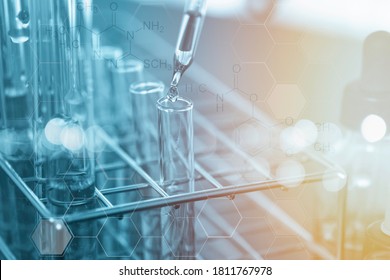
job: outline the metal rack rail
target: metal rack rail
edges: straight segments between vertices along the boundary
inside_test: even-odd
[[[209,123],[198,114],[195,118],[198,129],[202,129],[204,133],[212,132],[215,137],[223,144],[223,148],[218,151],[222,156],[219,160],[233,156],[235,160],[240,160],[246,164],[238,168],[234,166],[227,166],[222,170],[210,170],[202,164],[202,158],[208,155],[207,151],[198,150],[195,156],[197,160],[195,166],[196,173],[195,180],[196,190],[192,193],[169,195],[113,140],[104,133],[99,134],[108,147],[118,158],[117,162],[107,165],[101,165],[96,168],[97,173],[107,170],[114,170],[118,168],[130,168],[144,179],[144,183],[133,184],[108,188],[101,188],[97,187],[95,191],[96,197],[99,201],[96,208],[77,213],[64,215],[63,220],[68,224],[108,217],[115,216],[169,206],[176,207],[181,204],[223,197],[234,200],[235,196],[243,194],[258,207],[266,209],[277,220],[302,239],[307,249],[321,258],[335,258],[327,250],[315,243],[311,234],[266,196],[258,191],[268,190],[276,188],[285,188],[280,184],[281,180],[285,183],[298,178],[277,178],[264,174],[263,167],[247,154],[241,151],[225,134]],[[345,176],[343,171],[321,157],[306,153],[301,155],[307,171],[303,184],[319,182],[325,179]],[[38,212],[42,219],[48,219],[56,217],[45,205],[45,199],[37,197],[23,179],[15,172],[10,164],[0,155],[0,166],[23,194],[30,202]],[[153,198],[144,198],[140,200],[117,204],[110,200],[109,195],[119,195],[129,192],[136,192],[147,189],[154,191],[157,197]],[[249,244],[241,234],[237,233],[230,240],[244,252],[246,257],[259,259],[263,258],[259,251]],[[227,232],[231,231],[231,226],[216,210],[208,209],[214,212],[202,217],[211,220],[211,225]],[[229,183],[226,177],[242,174],[246,172],[256,172],[266,179],[260,180],[251,180],[240,178],[240,185],[233,181]],[[2,250],[5,255],[10,256],[10,251],[2,244]]]
[[[169,195],[127,154],[112,140],[105,134],[101,134],[101,136],[112,151],[130,167],[134,169],[137,173],[145,179],[145,183],[117,187],[104,190],[95,189],[96,196],[104,206],[90,211],[65,216],[64,219],[67,223],[72,223],[92,219],[145,210],[167,206],[172,206],[184,203],[191,202],[220,197],[229,197],[233,199],[234,195],[264,190],[274,188],[279,188],[283,187],[280,183],[281,179],[285,182],[297,180],[297,177],[283,178],[267,178],[266,180],[249,182],[244,184],[236,185],[224,185],[217,179],[225,173],[230,174],[238,173],[239,175],[240,170],[230,170],[214,174],[209,173],[197,162],[195,169],[197,173],[196,182],[202,182],[195,192],[175,195]],[[34,193],[27,185],[23,179],[16,173],[6,159],[0,155],[0,166],[20,190],[38,211],[42,218],[47,219],[54,216],[45,206],[43,201],[38,197]],[[158,193],[160,197],[125,204],[115,205],[104,195],[107,194],[119,193],[139,190],[144,188],[151,188]],[[321,162],[317,162],[319,170],[306,174],[303,184],[321,181],[325,179],[345,176],[340,168],[334,167],[322,158]],[[250,162],[252,169],[261,174],[264,170],[254,160],[237,148],[232,151],[237,155]],[[235,146],[214,128],[217,136],[228,146],[233,147]]]

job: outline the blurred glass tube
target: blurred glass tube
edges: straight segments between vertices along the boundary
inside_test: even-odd
[[[111,135],[115,135],[115,118],[112,116],[115,116],[117,110],[115,102],[112,102],[113,96],[115,100],[115,92],[113,88],[113,73],[111,70],[116,64],[118,59],[123,53],[120,48],[111,46],[103,46],[97,48],[94,53],[93,66],[94,80],[95,84],[94,91],[94,101],[95,123],[98,125]]]
[[[29,27],[30,19],[27,1],[19,1],[21,0],[11,1],[7,0],[0,3],[0,7],[1,25],[0,30],[2,58],[2,99],[3,105],[1,112],[3,121],[1,126],[20,131],[26,131],[26,128],[31,127],[31,113],[33,109],[31,105],[32,97],[28,82],[31,72],[31,60],[29,44],[30,29]],[[5,152],[6,147],[2,144],[0,149]],[[9,147],[8,152],[12,154],[14,150]]]
[[[33,152],[31,113],[33,109],[31,88],[28,82],[32,72],[30,50],[30,14],[28,1],[14,0],[16,1],[5,0],[0,3],[0,47],[1,51],[0,80],[0,152],[22,178],[31,178],[34,174],[34,170],[30,160]],[[33,208],[4,173],[0,173],[0,234],[10,246],[17,258],[25,259],[34,258],[35,254],[35,249],[29,237],[34,228],[37,217]]]
[[[132,83],[129,90],[131,102],[131,110],[133,113],[133,127],[134,127],[132,144],[129,153],[153,179],[157,180],[158,176],[158,155],[157,120],[157,110],[155,106],[156,102],[163,96],[165,85],[159,81],[154,82],[150,81]],[[137,247],[138,253],[145,259],[161,259],[161,239],[151,237],[161,235],[161,223],[160,209],[153,209],[134,213],[132,217],[134,222],[140,225],[141,235],[145,237],[140,242]],[[156,192],[148,188],[141,190],[143,198],[156,198]],[[141,183],[145,180],[141,178],[136,178],[134,183]]]
[[[143,63],[139,61],[126,57],[122,58],[123,53],[121,49],[113,46],[100,46],[99,38],[95,38],[94,43],[94,73],[96,86],[94,90],[94,98],[95,117],[96,123],[100,126],[112,137],[117,141],[126,152],[133,151],[132,147],[136,134],[134,131],[134,123],[140,119],[134,119],[132,96],[129,92],[129,88],[132,83],[142,80],[143,72]],[[114,252],[118,256],[125,256],[123,252],[132,251],[137,246],[137,252],[131,256],[138,259],[142,254],[140,250],[142,246],[137,245],[139,232],[128,222],[130,218],[124,216],[120,216],[121,220],[115,221],[116,229],[122,235],[116,236],[111,234],[101,235],[104,248],[110,252]],[[103,176],[97,176],[97,185],[104,188],[121,187],[135,183],[140,178],[134,178],[132,175],[134,171],[131,168],[126,167],[105,171]],[[98,161],[100,167],[117,163],[121,160],[117,155],[109,150],[105,150],[99,156]],[[137,191],[120,194],[114,197],[110,200],[116,205],[124,203],[134,202],[139,200],[139,195]],[[141,227],[139,219],[140,214],[134,213],[131,218],[138,228]],[[136,108],[138,114],[143,114],[140,110],[148,110],[148,107]],[[107,182],[105,176],[115,179]],[[156,104],[154,99],[151,104]],[[143,103],[135,101],[139,104]]]
[[[155,107],[156,102],[163,96],[164,88],[164,84],[161,82],[137,82],[130,85],[130,96],[133,115],[134,131],[134,144],[133,148],[130,152],[130,155],[138,162],[142,165],[143,164],[150,161],[158,161],[157,126],[157,111]]]
[[[82,177],[88,177],[87,181],[93,183],[93,173],[90,169],[93,165],[93,154],[86,147],[85,132],[91,124],[93,119],[91,90],[89,84],[91,77],[87,70],[91,69],[89,60],[90,55],[82,46],[90,44],[88,36],[84,37],[73,24],[76,22],[75,17],[80,17],[80,22],[87,22],[88,20],[83,21],[84,13],[75,10],[76,2],[74,1],[56,3],[59,5],[38,3],[34,6],[36,14],[46,15],[37,18],[34,27],[34,46],[39,59],[44,59],[48,62],[37,69],[35,78],[36,93],[34,97],[37,108],[34,112],[36,124],[37,156],[49,161],[54,160],[56,164],[47,164],[44,176],[55,181],[67,181],[68,177],[71,182],[78,173]],[[69,187],[74,197],[89,198],[95,194],[92,187],[84,188],[80,185],[73,190]],[[61,45],[58,32],[55,28],[64,29]],[[73,16],[67,17],[57,12],[64,9]],[[75,37],[81,45],[73,45]],[[58,26],[52,24],[61,22],[65,24]],[[50,46],[46,43],[50,41]],[[64,59],[69,57],[69,61]],[[61,63],[57,63],[59,58]],[[59,49],[54,50],[55,46]],[[81,166],[76,167],[77,163]]]
[[[160,184],[169,195],[192,192],[194,191],[194,160],[193,137],[193,123],[192,114],[193,106],[192,102],[180,96],[175,102],[171,102],[166,96],[158,100],[157,104],[158,114],[158,129],[160,160],[159,159],[160,177]],[[184,204],[179,207],[168,207],[162,208],[162,230],[167,246],[163,246],[163,258],[186,258],[194,256],[194,238],[193,225],[192,221],[194,216],[192,203]]]
[[[93,122],[91,55],[92,35],[88,33],[91,28],[91,15],[87,8],[91,1],[71,1],[51,1],[47,3],[42,1],[36,1],[33,6],[34,21],[32,26],[33,50],[38,60],[47,62],[40,65],[34,75],[34,138],[36,154],[35,162],[36,170],[36,175],[45,179],[47,183],[42,186],[42,192],[47,199],[48,206],[55,215],[60,217],[66,214],[75,213],[96,207],[94,198],[95,193],[93,145],[88,145],[86,138],[86,132]],[[85,242],[80,242],[78,246],[71,245],[66,252],[64,258],[77,259],[96,257],[94,243],[85,238]],[[70,228],[74,237],[89,237],[95,235],[96,221],[71,224]]]
[[[128,150],[127,145],[133,136],[133,132],[134,128],[133,123],[133,113],[131,107],[131,102],[129,94],[129,88],[132,83],[140,81],[143,79],[143,71],[144,67],[142,62],[137,60],[125,58],[119,60],[114,64],[110,64],[112,74],[113,96],[113,100],[116,110],[115,115],[111,116],[115,124],[115,128],[117,136],[121,141],[125,149]]]

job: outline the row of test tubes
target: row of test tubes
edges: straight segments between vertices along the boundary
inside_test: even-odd
[[[151,78],[145,78],[145,73],[142,62],[131,58],[122,58],[122,49],[111,46],[100,46],[99,55],[95,57],[95,76],[100,75],[96,96],[95,111],[100,113],[97,121],[102,129],[114,136],[123,150],[143,169],[152,180],[158,182],[167,195],[172,195],[194,191],[194,162],[193,141],[192,102],[181,97],[173,103],[165,96],[166,88],[162,82]],[[129,232],[133,231],[133,235],[140,234],[142,245],[133,243],[139,248],[134,253],[145,259],[152,258],[193,257],[194,235],[192,221],[194,216],[192,203],[178,207],[165,207],[161,209],[154,209],[131,214],[131,219],[135,225],[124,225],[124,231]],[[137,174],[133,177],[126,176],[126,170],[121,169],[112,171],[107,177],[117,178],[110,183],[114,186],[122,186],[128,184],[145,183],[145,178]],[[117,196],[118,204],[136,200],[138,195],[145,199],[152,199],[161,195],[150,187],[130,196]],[[97,161],[101,164],[112,162],[113,158],[105,152]],[[106,116],[117,116],[120,120]],[[106,107],[109,103],[113,107]],[[117,224],[118,230],[122,226]]]
[[[0,5],[2,50],[0,80],[1,91],[0,150],[2,158],[10,163],[20,176],[51,212],[54,219],[61,220],[65,215],[82,213],[102,206],[96,195],[97,191],[127,187],[133,191],[120,193],[109,200],[114,206],[139,200],[190,192],[194,191],[194,156],[193,145],[192,102],[182,97],[173,102],[165,97],[166,90],[163,83],[152,78],[144,71],[142,62],[123,56],[121,49],[114,46],[101,46],[94,36],[91,10],[77,8],[81,5],[91,5],[90,1],[61,1],[5,0]],[[129,213],[103,220],[89,220],[66,225],[72,236],[70,243],[63,251],[57,247],[64,243],[65,234],[48,233],[38,225],[43,223],[36,210],[15,187],[5,174],[0,174],[0,236],[18,258],[27,259],[47,258],[84,259],[107,258],[161,259],[194,257],[193,204],[185,204],[175,207],[166,207],[139,212]],[[137,168],[124,167],[108,168],[118,163],[117,150],[114,154],[107,146],[107,135],[109,140],[135,164]],[[152,187],[154,181],[163,191],[158,192]],[[131,187],[147,183],[147,187],[138,189]],[[102,172],[94,173],[100,168]]]

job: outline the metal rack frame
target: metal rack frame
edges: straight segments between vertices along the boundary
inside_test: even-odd
[[[270,178],[266,180],[238,185],[223,185],[216,178],[218,174],[212,174],[197,162],[195,164],[196,175],[197,173],[195,185],[204,179],[211,188],[196,191],[192,193],[169,195],[141,168],[116,142],[103,132],[99,135],[104,141],[109,149],[115,153],[129,167],[136,171],[147,182],[100,190],[95,188],[95,197],[101,202],[102,207],[74,214],[68,214],[63,217],[64,221],[68,224],[105,217],[122,215],[128,213],[169,206],[175,206],[185,203],[223,197],[234,199],[235,195],[251,193],[246,196],[260,207],[267,209],[271,214],[275,218],[304,240],[305,244],[309,250],[322,258],[329,259],[335,258],[326,249],[315,243],[311,234],[281,209],[270,199],[259,191],[282,187],[277,178]],[[38,197],[27,185],[24,179],[18,175],[4,157],[0,155],[0,166],[37,211],[43,220],[55,217],[45,205],[45,200]],[[239,149],[233,141],[198,114],[195,122],[209,132],[213,132],[217,138],[236,155],[247,161],[253,169],[261,174],[264,170],[250,156]],[[317,172],[306,174],[304,183],[320,182],[322,179],[346,176],[341,169],[321,157],[308,153],[311,160],[321,165],[326,172]],[[116,205],[111,202],[107,195],[115,193],[120,193],[130,191],[136,191],[151,187],[160,197]],[[253,258],[262,259],[261,255],[249,245],[241,235],[237,234],[232,240]],[[4,253],[12,259],[12,252],[2,245]],[[226,223],[218,227],[228,228],[230,224]],[[295,181],[295,177],[282,179]],[[229,170],[228,172],[239,172],[239,170]],[[119,166],[110,166],[113,170]],[[212,217],[219,216],[215,212]]]
[[[231,186],[224,186],[220,183],[198,163],[195,163],[195,169],[199,175],[196,179],[206,179],[213,187],[212,189],[200,190],[190,193],[174,195],[168,195],[127,153],[106,134],[102,132],[101,136],[108,146],[113,151],[142,177],[147,181],[147,184],[137,184],[112,188],[105,190],[95,189],[96,198],[100,200],[105,207],[99,208],[92,211],[87,211],[80,215],[80,213],[68,215],[64,217],[65,222],[71,223],[121,214],[145,210],[167,206],[172,206],[184,203],[191,202],[220,197],[230,197],[232,200],[234,195],[282,187],[279,182],[280,178],[271,178],[268,180],[246,184]],[[23,194],[36,209],[43,219],[47,219],[54,216],[46,207],[43,202],[27,185],[23,179],[14,171],[12,167],[4,157],[0,154],[0,166]],[[151,187],[161,196],[158,198],[149,199],[137,202],[131,202],[114,206],[105,195],[111,193],[118,193],[135,190],[139,190],[147,187]],[[332,171],[307,174],[304,179],[303,183],[319,182],[325,178],[333,178],[336,176],[345,176],[341,169],[334,167],[326,159],[321,159],[321,164],[328,169],[332,168]],[[262,172],[261,168],[247,155],[237,148],[225,138],[220,137],[229,147],[233,145],[235,153],[243,157],[247,160],[251,161],[252,167],[257,171]],[[283,178],[283,180],[289,180],[294,181],[297,177]],[[317,161],[320,158],[316,157]]]

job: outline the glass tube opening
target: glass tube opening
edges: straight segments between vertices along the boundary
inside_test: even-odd
[[[130,92],[133,94],[141,94],[141,95],[157,93],[159,94],[163,92],[164,90],[164,84],[161,82],[137,82],[139,83],[134,83],[131,85],[130,86]]]
[[[157,101],[158,117],[159,140],[160,156],[160,184],[169,192],[189,192],[193,191],[194,158],[193,144],[193,130],[192,113],[193,105],[191,101],[180,96],[174,103],[165,97]]]
[[[132,134],[131,148],[128,152],[142,168],[145,172],[155,180],[158,178],[158,162],[157,111],[155,105],[158,99],[162,97],[165,87],[163,83],[159,81],[141,81],[130,84],[129,91],[131,105],[131,109],[133,115],[132,121],[134,129],[131,134]],[[161,213],[160,209],[152,209],[138,213],[134,213],[132,219],[139,225],[139,230],[143,236],[156,236],[163,235],[161,219]],[[149,238],[144,240],[137,246],[137,250],[143,248],[143,250],[138,252],[145,259],[162,259],[161,250],[162,244],[160,239]],[[156,192],[150,189],[139,190],[143,197],[152,198],[157,197]],[[138,176],[133,176],[133,183],[141,183],[146,181]]]
[[[157,106],[159,110],[173,113],[174,112],[182,112],[191,111],[193,108],[193,103],[189,100],[186,99],[182,97],[180,97],[174,102],[171,101],[167,98],[163,98],[158,101]]]
[[[160,185],[168,194],[172,195],[194,191],[194,160],[193,137],[193,124],[192,113],[193,105],[191,101],[179,96],[175,102],[170,101],[167,96],[157,100],[158,117],[159,147],[160,157],[159,161],[160,177]],[[163,258],[172,258],[172,254],[175,258],[189,258],[194,257],[194,227],[193,223],[194,211],[193,203],[189,203],[174,207],[165,207],[161,209],[162,231],[166,233],[168,246],[162,246]]]
[[[129,90],[133,116],[132,120],[134,129],[132,149],[129,152],[132,157],[145,168],[151,172],[152,177],[157,178],[156,169],[157,166],[151,168],[151,163],[153,162],[157,163],[158,159],[157,122],[157,111],[154,105],[163,95],[165,87],[163,83],[159,81],[148,81],[144,82],[138,82],[131,84]],[[147,166],[147,161],[150,164]]]

